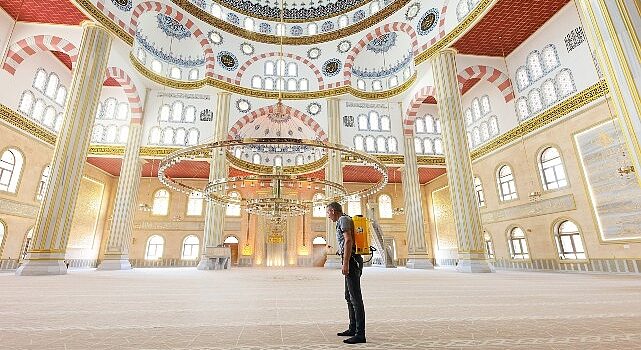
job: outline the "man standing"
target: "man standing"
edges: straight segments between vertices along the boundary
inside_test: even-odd
[[[349,315],[349,326],[348,330],[338,333],[337,336],[352,336],[344,340],[344,343],[352,344],[361,343],[366,343],[365,332],[365,315],[360,284],[360,278],[362,273],[363,261],[361,255],[355,254],[356,250],[354,238],[354,224],[352,218],[343,213],[342,206],[336,202],[332,202],[327,207],[327,217],[336,223],[336,231],[338,246],[338,252],[342,257],[342,273],[345,277],[345,298],[347,302]]]

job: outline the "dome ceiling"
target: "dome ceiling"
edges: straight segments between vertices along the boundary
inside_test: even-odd
[[[313,21],[332,17],[336,17],[356,9],[366,4],[370,3],[371,0],[329,0],[325,1],[321,0],[290,0],[215,0],[213,1],[229,9],[251,17],[273,21],[280,22],[281,18],[286,22],[302,22]],[[281,16],[281,1],[284,12]]]

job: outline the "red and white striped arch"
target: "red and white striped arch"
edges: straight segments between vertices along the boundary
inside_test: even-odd
[[[457,77],[460,89],[462,90],[465,83],[471,79],[482,79],[487,81],[498,88],[503,96],[506,103],[514,99],[515,95],[509,77],[501,71],[493,67],[482,65],[474,65],[466,68],[459,73]]]
[[[391,22],[378,27],[364,36],[364,37],[355,44],[346,59],[344,66],[344,70],[343,74],[344,78],[344,84],[349,84],[351,79],[351,70],[355,60],[359,53],[363,51],[367,44],[376,38],[384,34],[391,32],[404,32],[408,34],[411,40],[411,46],[414,55],[418,54],[419,47],[418,46],[417,34],[410,24],[402,22]]]
[[[444,28],[447,13],[449,0],[446,0],[440,12],[440,18],[438,26],[438,31],[437,35],[433,37],[430,41],[426,43],[421,47],[421,51],[425,51],[426,50],[433,45],[439,40],[444,37],[446,33],[445,30],[445,26]]]
[[[168,5],[159,2],[151,1],[147,1],[140,4],[134,8],[130,21],[129,32],[134,37],[137,29],[140,17],[143,13],[150,12],[162,13],[172,18],[187,28],[194,36],[202,48],[205,58],[205,75],[208,77],[214,77],[215,58],[213,50],[205,33],[187,16],[178,10]]]
[[[403,135],[414,135],[414,124],[419,110],[421,106],[426,100],[430,98],[436,101],[436,89],[432,86],[425,86],[415,94],[408,107],[405,113],[405,116],[403,122]]]
[[[103,1],[99,0],[97,1],[96,7],[108,18],[114,23],[115,23],[122,29],[129,32],[127,24],[122,20],[114,13],[109,10],[105,5]]]
[[[112,78],[118,82],[123,89],[127,97],[131,113],[131,124],[142,124],[143,110],[140,96],[135,85],[129,75],[123,70],[117,67],[108,67],[106,73],[106,78]]]
[[[280,52],[270,52],[253,56],[242,65],[238,71],[236,77],[235,84],[240,84],[242,78],[244,74],[250,66],[257,62],[271,57],[280,56]],[[325,87],[324,79],[320,71],[311,61],[306,58],[290,53],[283,53],[283,57],[292,59],[302,63],[308,67],[312,70],[317,80],[320,90],[324,89]]]
[[[13,75],[14,75],[19,65],[28,57],[40,52],[47,51],[56,51],[64,53],[68,55],[73,65],[77,60],[79,52],[76,46],[70,42],[57,36],[47,35],[36,35],[22,39],[13,44],[9,49],[3,69]]]
[[[231,128],[228,133],[228,139],[235,139],[239,134],[241,129],[255,120],[263,116],[273,113],[277,109],[276,105],[265,106],[247,114],[238,120]],[[284,111],[283,112],[291,116],[300,120],[312,130],[313,130],[319,140],[323,141],[327,141],[328,139],[327,135],[320,125],[311,117],[295,108],[283,104]]]

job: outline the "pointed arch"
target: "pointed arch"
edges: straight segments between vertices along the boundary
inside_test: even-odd
[[[140,97],[136,87],[129,75],[123,70],[117,67],[108,67],[106,73],[106,78],[112,78],[118,82],[123,89],[128,99],[131,113],[131,123],[142,123],[143,110]]]
[[[416,93],[410,103],[405,113],[405,117],[403,121],[403,135],[414,135],[414,124],[418,111],[423,103],[427,100],[430,102],[436,102],[436,89],[432,86],[425,86]]]
[[[158,12],[168,16],[186,27],[194,36],[202,48],[205,56],[205,73],[207,77],[214,77],[215,56],[209,41],[205,33],[190,18],[180,11],[168,5],[154,1],[147,1],[139,4],[133,9],[129,27],[129,34],[135,36],[139,21],[140,16],[144,13],[149,12]]]
[[[249,113],[239,119],[231,128],[228,133],[228,139],[234,139],[239,133],[244,126],[263,116],[273,113],[276,108],[276,104],[264,107],[263,107]],[[320,141],[327,141],[328,139],[327,135],[320,125],[311,117],[297,109],[283,104],[284,112],[295,118],[300,120],[314,131]]]
[[[414,55],[418,54],[419,48],[418,44],[417,33],[410,24],[403,22],[393,22],[382,25],[376,28],[367,34],[355,44],[345,60],[343,75],[344,75],[344,84],[349,84],[352,75],[351,70],[354,62],[359,53],[364,49],[369,42],[380,36],[390,32],[406,32],[410,37],[412,50]]]
[[[319,68],[315,65],[308,59],[295,54],[289,53],[285,53],[284,56],[285,58],[289,58],[300,62],[310,68],[313,72],[317,80],[320,90],[324,89],[325,87],[324,79],[321,73]],[[253,56],[249,59],[241,66],[236,75],[235,84],[240,84],[242,77],[248,68],[255,63],[266,58],[277,56],[280,56],[280,52],[269,52]]]
[[[14,75],[18,66],[28,57],[40,52],[47,51],[55,51],[63,53],[69,56],[73,66],[77,60],[79,52],[77,47],[72,43],[64,39],[57,36],[47,35],[37,35],[25,38],[18,41],[11,46],[8,51],[6,60],[3,69],[13,75]]]
[[[493,67],[482,65],[477,65],[473,66],[470,66],[460,71],[457,77],[457,79],[461,90],[466,82],[471,79],[482,79],[487,81],[499,89],[499,90],[503,96],[506,103],[514,99],[515,95],[509,77],[500,70]]]

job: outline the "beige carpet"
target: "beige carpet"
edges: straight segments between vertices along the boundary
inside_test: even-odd
[[[320,269],[235,269],[231,271],[198,271],[192,268],[140,269],[127,272],[72,271],[66,276],[36,277],[17,277],[12,274],[0,274],[0,349],[315,349],[600,349],[641,349],[641,276],[503,272],[492,274],[462,274],[445,270],[430,271],[366,269],[363,278],[368,344],[347,346],[334,334],[347,328],[347,316],[343,294],[343,280],[339,271]]]

